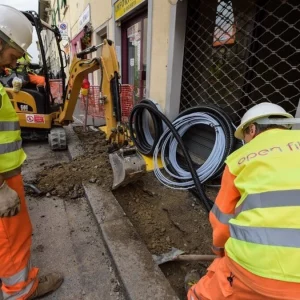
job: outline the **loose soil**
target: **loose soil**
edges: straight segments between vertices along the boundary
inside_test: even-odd
[[[64,163],[60,163],[50,166],[45,166],[42,172],[38,176],[38,186],[44,193],[48,193],[54,196],[60,196],[71,200],[83,196],[82,182],[86,181],[100,185],[106,190],[109,190],[112,185],[112,172],[107,153],[107,146],[104,133],[99,131],[97,132],[92,131],[86,132],[82,131],[81,127],[76,127],[83,142],[82,144],[85,154],[76,158],[70,162]]]
[[[113,192],[128,217],[152,254],[160,254],[170,251],[174,247],[192,254],[211,254],[211,238],[212,234],[207,213],[201,204],[200,206],[194,196],[188,192],[169,189],[160,184],[152,173],[148,173],[138,181],[121,188]],[[60,163],[46,168],[39,174],[38,186],[42,191],[51,195],[58,195],[74,201],[83,195],[81,183],[87,181],[102,186],[103,189],[110,190],[113,183],[112,172],[108,157],[104,133],[91,131],[83,132],[81,127],[74,127],[86,154],[68,163]],[[186,294],[184,288],[184,278],[187,272],[195,268],[204,275],[207,265],[196,262],[192,263],[170,262],[160,266],[171,285],[181,299],[186,299]],[[217,190],[208,190],[207,193],[211,199],[215,198]]]

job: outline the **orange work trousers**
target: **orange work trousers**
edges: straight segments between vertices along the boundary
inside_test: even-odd
[[[215,259],[213,263],[209,266],[207,274],[200,279],[198,283],[194,285],[189,289],[187,299],[190,300],[221,300],[225,299],[232,300],[300,300],[300,284],[287,282],[264,278],[257,276],[243,269],[227,257],[224,257]]]
[[[37,285],[37,277],[38,269],[29,267],[30,265],[30,251],[31,245],[32,227],[25,200],[25,195],[22,177],[20,174],[6,180],[9,187],[13,189],[18,193],[21,203],[21,210],[15,217],[10,217],[0,218],[0,278],[2,281],[2,288],[4,295],[12,295],[16,294],[23,296],[15,299],[26,299],[26,295],[21,291],[25,290],[31,294]],[[30,291],[28,291],[28,287],[30,284]]]

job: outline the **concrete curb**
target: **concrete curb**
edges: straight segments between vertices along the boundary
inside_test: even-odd
[[[74,131],[72,125],[68,125],[70,126],[65,126],[64,128],[66,132],[67,136],[68,150],[71,157],[73,159],[83,154],[84,151],[81,145],[80,141],[78,137]]]
[[[104,191],[98,185],[88,183],[83,185],[85,193],[103,236],[104,241],[113,261],[118,273],[119,278],[123,285],[129,300],[161,299],[168,300],[179,300],[166,278],[159,268],[154,262],[151,254],[135,230],[132,224],[114,196],[110,191]],[[78,138],[72,127],[69,126],[67,130],[69,144],[68,149],[72,159],[83,153],[83,151]]]

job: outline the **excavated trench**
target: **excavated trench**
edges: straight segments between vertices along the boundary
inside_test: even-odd
[[[118,201],[152,254],[161,254],[167,252],[173,247],[183,250],[187,253],[200,254],[210,254],[212,232],[208,220],[208,216],[203,206],[198,204],[195,198],[191,193],[184,191],[171,190],[161,185],[152,173],[148,173],[138,181],[113,192]],[[58,195],[74,201],[83,195],[82,180],[99,185],[106,190],[110,190],[112,185],[112,172],[108,157],[104,133],[92,131],[83,132],[81,127],[74,127],[84,149],[85,154],[68,163],[60,163],[46,168],[39,174],[38,187],[50,195]],[[178,262],[169,262],[160,266],[171,285],[181,299],[185,299],[184,278],[187,272],[193,269],[198,269],[201,273],[205,272],[206,265],[200,263]],[[207,190],[210,198],[214,200],[217,190]]]

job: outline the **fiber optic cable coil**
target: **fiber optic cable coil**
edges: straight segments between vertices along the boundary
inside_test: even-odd
[[[130,132],[133,139],[134,143],[140,152],[146,155],[153,155],[155,168],[154,173],[158,180],[167,187],[174,189],[192,189],[196,194],[204,203],[207,210],[211,209],[213,202],[205,195],[203,183],[221,176],[224,168],[226,157],[235,149],[237,140],[234,137],[234,126],[230,118],[224,111],[217,107],[207,105],[194,107],[181,112],[172,124],[168,119],[151,100],[143,100],[133,108],[130,116],[129,123]],[[204,131],[206,127],[214,130],[215,137],[215,141],[210,153],[205,161],[199,165],[192,161],[186,144],[182,141],[182,137],[193,127],[201,124]],[[182,153],[185,161],[184,165],[178,161],[178,152]],[[157,161],[160,156],[163,165],[163,169],[159,169]],[[152,125],[150,130],[149,122]]]

